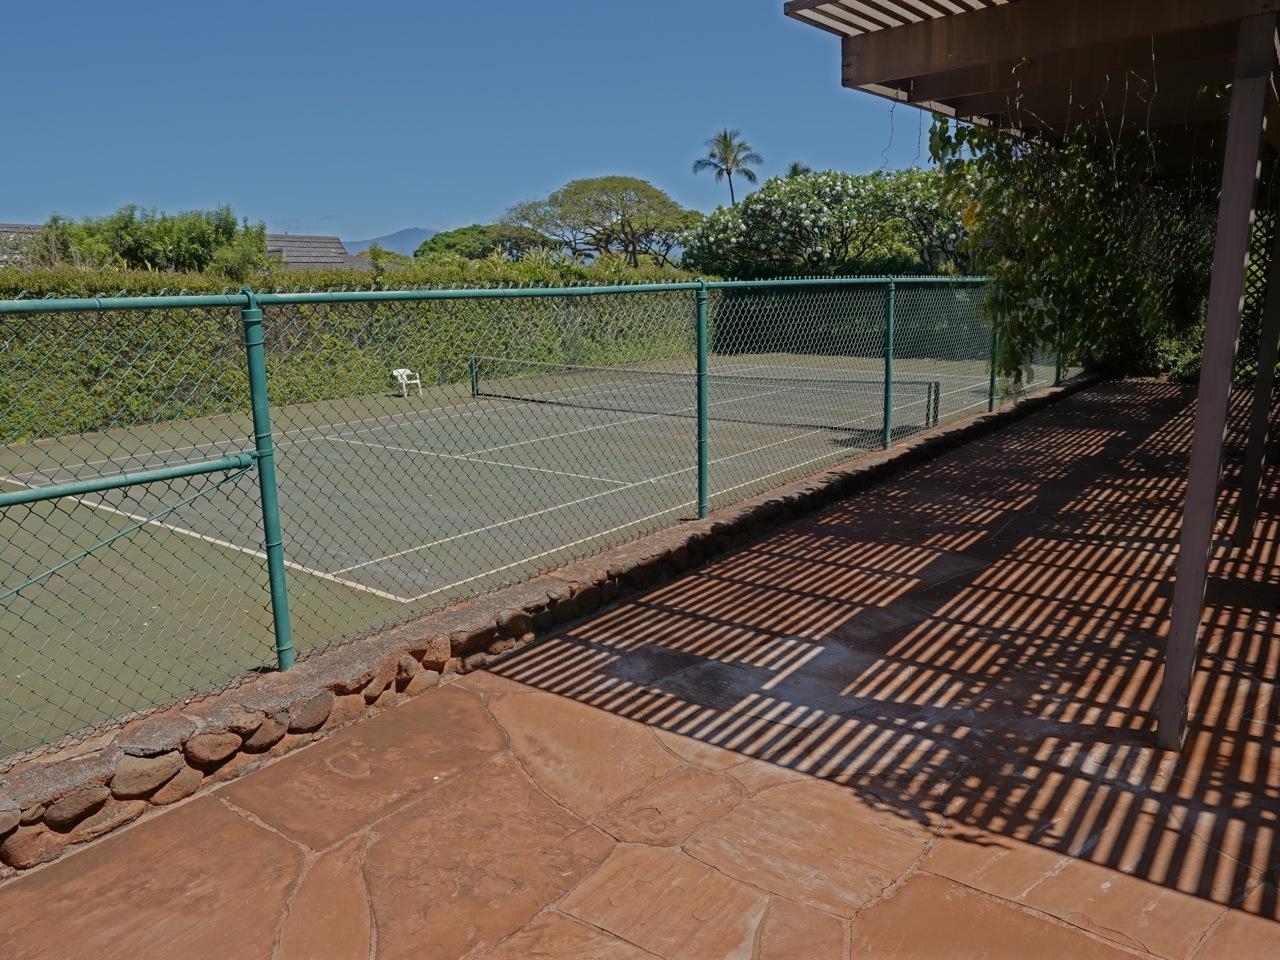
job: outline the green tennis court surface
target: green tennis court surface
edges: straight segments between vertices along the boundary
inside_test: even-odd
[[[694,516],[697,490],[694,377],[674,361],[647,369],[538,367],[480,363],[477,394],[465,382],[431,386],[407,396],[381,395],[274,409],[281,509],[295,642],[303,649],[511,582],[621,540]],[[96,700],[138,709],[184,693],[210,674],[232,676],[269,657],[270,622],[255,472],[241,476],[139,486],[39,504],[41,541],[23,523],[5,532],[4,557],[15,576],[43,577],[5,606],[2,655],[15,664],[40,662],[40,672],[12,670],[13,699],[0,690],[0,721],[34,744],[91,716]],[[710,487],[713,505],[725,504],[876,448],[883,442],[883,372],[877,359],[758,355],[717,359],[710,380]],[[252,447],[247,417],[227,416],[113,432],[110,445],[92,434],[10,450],[0,460],[6,490],[211,458]],[[989,381],[982,363],[904,360],[895,373],[894,437],[985,406]],[[65,569],[55,569],[59,560],[117,535],[120,541]],[[191,634],[191,611],[199,611],[204,635]],[[114,456],[93,455],[108,445]]]

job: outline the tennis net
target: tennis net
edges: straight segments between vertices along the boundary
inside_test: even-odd
[[[697,374],[686,370],[611,366],[585,366],[506,358],[479,356],[470,359],[471,391],[474,396],[562,407],[663,417],[696,418]],[[838,431],[861,430],[879,426],[884,418],[885,384],[883,377],[767,376],[737,372],[708,374],[708,418],[713,421],[791,428]],[[940,380],[893,379],[893,419],[898,428],[920,429],[938,423],[941,392]]]

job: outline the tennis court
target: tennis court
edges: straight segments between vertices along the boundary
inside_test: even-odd
[[[480,357],[475,397],[456,385],[427,389],[423,395],[366,397],[356,418],[346,403],[342,423],[327,423],[324,404],[285,408],[277,413],[276,444],[287,559],[294,579],[312,577],[397,605],[448,599],[528,569],[544,568],[585,548],[692,515],[696,504],[695,375],[689,370],[575,367]],[[710,487],[717,503],[835,463],[882,443],[884,382],[868,371],[851,371],[789,357],[739,357],[718,365],[709,379]],[[171,491],[152,485],[78,497],[79,509],[139,521],[162,515],[149,524],[189,538],[193,549],[261,556],[260,532],[243,522],[243,504],[228,496],[175,506]],[[224,443],[193,439],[210,435],[206,422],[163,425],[167,448],[154,447],[155,427],[122,448],[140,451],[109,463],[97,458],[40,472],[4,464],[8,482],[34,487],[206,458]],[[972,371],[927,379],[905,375],[895,381],[894,435],[918,431],[947,416],[986,403],[986,373]],[[299,521],[308,504],[339,503],[344,522],[324,527]]]
[[[898,292],[898,344],[892,352],[891,416],[886,424],[886,281],[724,283],[710,294],[690,284],[647,290],[486,290],[275,295],[263,323],[289,616],[299,651],[366,633],[539,572],[762,491],[988,405],[992,335],[979,313],[980,287],[969,281],[903,281]],[[264,544],[264,519],[238,297],[118,303],[41,303],[31,321],[10,310],[12,341],[24,350],[1,394],[0,488],[14,504],[0,512],[0,600],[0,748],[13,751],[215,685],[272,662],[273,611]],[[699,445],[698,356],[706,361],[705,445]],[[397,367],[413,368],[424,382],[401,396],[389,374]],[[695,345],[695,293],[712,307],[700,322],[710,345]],[[1053,378],[1053,365],[1028,368],[1030,387]]]

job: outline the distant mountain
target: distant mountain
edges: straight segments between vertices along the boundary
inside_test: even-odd
[[[423,228],[406,228],[384,236],[363,240],[343,240],[344,245],[349,253],[356,254],[366,250],[375,243],[379,244],[382,248],[408,256],[412,256],[416,249],[436,232]]]

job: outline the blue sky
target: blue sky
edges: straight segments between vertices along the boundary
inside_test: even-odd
[[[104,214],[127,202],[174,211],[224,204],[275,231],[334,233],[354,240],[414,225],[440,229],[496,219],[511,203],[544,195],[573,178],[618,173],[648,178],[687,206],[708,210],[728,200],[725,186],[690,170],[706,139],[723,125],[738,129],[764,157],[763,175],[779,174],[791,161],[858,172],[927,162],[927,121],[919,114],[839,87],[839,40],[781,15],[782,0],[488,0],[484,3],[298,0],[191,2],[184,0],[44,0],[13,5],[5,13],[7,48],[6,148],[0,152],[0,221],[42,222],[55,211],[73,217]]]

